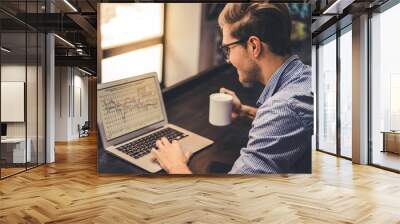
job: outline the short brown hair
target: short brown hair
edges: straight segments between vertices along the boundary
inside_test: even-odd
[[[251,36],[257,36],[261,41],[266,43],[269,47],[270,51],[278,55],[284,56],[290,52],[291,19],[289,13],[289,11],[286,4],[275,4],[263,2],[261,3],[228,3],[224,8],[220,14],[218,20],[220,27],[226,24],[229,24],[233,26],[232,36],[241,40],[246,40]]]

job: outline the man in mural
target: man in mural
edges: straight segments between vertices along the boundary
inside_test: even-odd
[[[219,91],[233,96],[233,112],[232,117],[245,116],[254,119],[249,134],[249,140],[246,147],[241,149],[240,157],[236,160],[230,172],[231,174],[280,173],[311,173],[311,138],[313,131],[313,95],[311,91],[311,70],[309,66],[303,64],[298,56],[290,54],[291,21],[286,4],[256,3],[234,3],[226,5],[219,16],[218,21],[223,34],[222,47],[226,60],[236,68],[238,73],[240,82],[261,82],[265,87],[257,102],[257,108],[243,105],[235,93],[223,88]],[[187,165],[190,155],[185,155],[177,141],[169,142],[165,137],[156,142],[157,148],[152,150],[153,155],[163,169],[172,174],[186,174],[191,172]]]

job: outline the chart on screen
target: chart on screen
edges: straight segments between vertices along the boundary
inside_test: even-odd
[[[98,92],[99,105],[106,137],[109,140],[123,135],[163,120],[163,116],[162,109],[157,89],[158,84],[153,77],[135,81],[104,89]]]

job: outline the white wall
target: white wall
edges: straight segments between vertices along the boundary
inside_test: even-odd
[[[77,130],[78,123],[81,127],[83,125],[85,121],[88,121],[88,79],[87,77],[83,77],[79,71],[75,70],[74,81],[75,91],[72,93],[75,94],[73,98],[75,102],[73,102],[75,105],[73,109],[75,110],[75,113],[72,113],[72,127],[71,134],[73,138],[77,138],[79,137],[78,128]],[[77,93],[77,90],[80,90],[80,92],[81,93]],[[81,110],[81,114],[79,110],[79,108]],[[78,101],[80,100],[81,102]]]
[[[197,74],[199,71],[199,63],[201,20],[201,3],[191,4],[179,3],[174,3],[172,4],[166,4],[166,18],[165,41],[165,86],[168,87],[192,76]]]
[[[69,102],[69,94],[68,96],[70,79],[69,75],[69,69],[66,67],[56,67],[55,70],[55,141],[68,141],[68,129],[69,105],[68,100]]]
[[[1,68],[1,77],[2,81],[20,81],[25,82],[25,65],[14,65],[8,64],[10,65],[2,65]],[[28,70],[32,69],[33,68],[28,66]]]
[[[83,77],[81,72],[74,68],[68,67],[56,67],[56,80],[55,87],[56,85],[55,98],[55,126],[56,131],[55,136],[55,141],[67,141],[79,138],[78,137],[78,124],[83,125],[88,119],[88,81],[87,77]],[[77,105],[82,105],[82,114],[80,114]],[[79,98],[79,93],[77,93],[80,88],[81,99],[81,103],[78,102]]]

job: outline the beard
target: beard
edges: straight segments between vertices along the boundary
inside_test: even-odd
[[[249,61],[249,66],[248,64],[247,68],[242,71],[238,71],[239,75],[239,81],[244,85],[249,85],[249,83],[257,82],[261,76],[261,68],[253,61]]]

